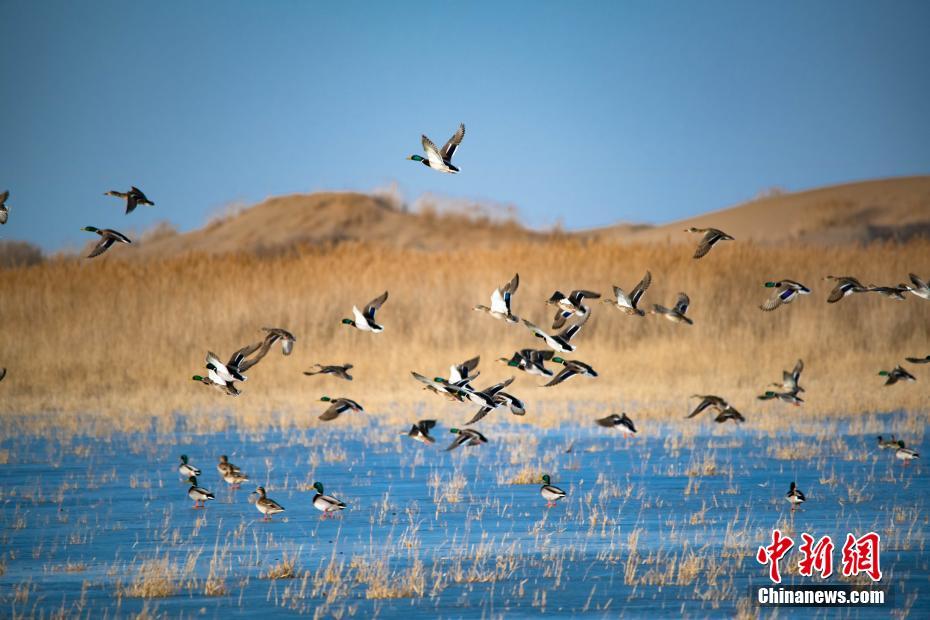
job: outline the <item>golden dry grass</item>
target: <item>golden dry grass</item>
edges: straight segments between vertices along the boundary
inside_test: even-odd
[[[701,261],[691,259],[692,244],[619,245],[603,241],[555,240],[506,248],[434,253],[369,244],[344,244],[329,249],[307,248],[279,257],[191,255],[158,261],[56,260],[35,267],[0,270],[0,353],[9,373],[1,385],[1,414],[65,414],[30,418],[37,423],[62,424],[62,420],[97,419],[114,429],[180,413],[206,428],[224,418],[201,414],[219,411],[244,424],[317,424],[321,395],[354,397],[370,411],[398,402],[424,401],[430,410],[451,406],[420,389],[408,371],[446,375],[449,364],[481,354],[479,387],[512,375],[512,369],[492,361],[519,348],[543,346],[523,326],[507,324],[471,310],[475,303],[488,303],[489,293],[519,271],[522,282],[513,302],[513,312],[548,328],[552,310],[542,302],[556,289],[588,288],[607,293],[615,283],[629,290],[649,268],[654,276],[644,304],[671,304],[679,290],[691,295],[694,326],[675,325],[654,316],[628,317],[600,303],[577,339],[578,351],[570,356],[591,363],[602,375],[596,380],[580,377],[554,388],[537,388],[538,380],[521,373],[511,390],[531,404],[526,423],[558,419],[568,401],[602,403],[603,411],[627,409],[643,415],[683,416],[692,393],[720,393],[742,410],[796,412],[782,403],[759,403],[753,397],[799,358],[805,359],[806,414],[926,408],[926,369],[914,368],[919,382],[885,388],[877,371],[930,351],[930,303],[912,296],[900,303],[873,294],[852,296],[835,305],[825,303],[831,284],[822,280],[826,274],[856,275],[865,283],[898,284],[913,270],[930,277],[930,241],[847,247],[786,247],[724,242]],[[235,349],[262,337],[262,325],[288,327],[299,338],[291,357],[283,357],[277,348],[250,372],[241,397],[233,399],[189,379],[201,371],[208,348],[225,357]],[[757,308],[769,293],[762,281],[787,277],[809,284],[815,293],[771,314]],[[342,327],[339,320],[386,289],[391,295],[378,317],[387,329],[377,336]],[[354,382],[300,374],[314,363],[354,363]]]

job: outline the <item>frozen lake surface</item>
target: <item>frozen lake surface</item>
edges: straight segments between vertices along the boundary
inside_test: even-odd
[[[479,427],[491,439],[488,445],[443,452],[452,438],[443,422],[435,430],[436,446],[417,443],[372,419],[366,428],[349,428],[338,421],[321,428],[262,432],[232,430],[205,435],[184,431],[62,439],[3,434],[0,471],[0,567],[0,616],[128,616],[142,612],[173,617],[313,614],[320,617],[436,618],[526,616],[542,612],[550,616],[637,617],[770,616],[752,603],[751,586],[768,585],[767,570],[753,559],[777,526],[800,542],[800,533],[834,537],[836,569],[846,532],[882,534],[881,565],[891,604],[884,608],[778,610],[780,615],[863,618],[930,617],[927,492],[928,470],[919,462],[904,468],[891,450],[878,450],[874,434],[852,433],[849,424],[833,421],[802,433],[708,425],[654,425],[633,441],[591,424],[545,429],[512,425]],[[182,452],[203,472],[198,482],[217,495],[204,510],[194,510],[176,468]],[[323,520],[311,504],[315,480],[349,506],[338,518]],[[247,498],[258,483],[287,510],[266,523]],[[252,477],[240,490],[230,490],[215,468],[222,453]],[[785,583],[843,585],[837,574],[825,581],[797,575],[797,545],[781,563]],[[569,496],[549,509],[538,490],[543,472]],[[792,516],[784,496],[794,479],[809,500]],[[925,418],[906,437],[918,451],[927,429]],[[900,422],[900,416],[875,417],[891,432]]]

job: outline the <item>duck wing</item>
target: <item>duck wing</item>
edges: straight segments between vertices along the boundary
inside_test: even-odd
[[[112,246],[115,241],[113,237],[108,236],[104,236],[95,246],[87,258],[92,258],[98,256],[102,254]]]
[[[629,299],[631,306],[635,309],[644,294],[651,284],[652,279],[651,272],[647,271],[645,275],[630,294]]]
[[[575,368],[569,367],[564,367],[552,380],[542,387],[548,387],[557,385],[562,382],[579,373]]]
[[[446,168],[446,165],[440,152],[435,145],[426,135],[421,135],[422,141],[421,139],[422,146],[427,156],[427,159],[431,167],[435,167],[439,169]]]
[[[686,313],[688,309],[690,304],[690,300],[687,294],[683,293],[679,293],[674,310],[678,313],[682,315]]]
[[[388,291],[385,291],[382,295],[376,298],[367,304],[364,311],[364,316],[370,321],[374,321],[376,311],[381,307],[388,297]]]
[[[441,150],[440,154],[443,159],[447,161],[451,160],[457,148],[460,144],[465,134],[465,125],[462,123],[454,134],[446,143]]]

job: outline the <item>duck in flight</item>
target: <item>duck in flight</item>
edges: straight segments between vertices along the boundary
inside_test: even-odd
[[[557,289],[547,301],[547,304],[557,306],[557,310],[553,320],[552,329],[561,329],[569,317],[574,316],[582,319],[588,316],[590,308],[582,303],[585,298],[596,299],[601,298],[599,293],[586,290],[573,290],[567,297]]]
[[[855,293],[863,293],[868,291],[868,288],[862,285],[858,279],[850,276],[836,276],[828,275],[823,279],[836,281],[837,283],[826,301],[829,303],[836,303],[846,297]]]
[[[685,315],[690,305],[690,300],[687,294],[682,292],[678,294],[675,306],[671,309],[658,304],[654,304],[651,313],[662,316],[668,320],[677,323],[685,323],[692,326],[694,321]]]
[[[353,306],[354,319],[343,319],[341,323],[363,331],[375,333],[381,333],[384,327],[375,322],[375,313],[381,307],[388,297],[388,293],[386,290],[382,295],[369,302],[365,307],[364,312],[360,311],[357,306]]]
[[[286,329],[274,327],[276,328],[263,327],[262,329],[267,332],[266,339],[269,346],[276,341],[280,341],[281,343],[283,355],[287,356],[292,352],[294,343],[296,342],[296,337]]]
[[[899,364],[891,371],[882,370],[877,374],[887,377],[886,381],[884,385],[887,386],[893,385],[900,381],[915,382],[916,378]]]
[[[449,432],[457,436],[452,442],[444,451],[451,451],[462,445],[471,446],[475,446],[488,443],[488,439],[483,434],[476,430],[472,429],[462,429],[452,428]]]
[[[697,406],[686,418],[692,418],[704,411],[710,409],[717,411],[718,415],[713,420],[718,423],[723,423],[730,420],[733,420],[738,423],[745,421],[745,417],[728,403],[724,398],[714,395],[693,395],[692,398],[700,398],[701,402]]]
[[[699,233],[705,233],[693,256],[694,259],[699,259],[706,255],[718,242],[723,241],[734,240],[734,237],[716,228],[706,228],[688,227],[684,232]]]
[[[133,242],[127,237],[118,231],[111,229],[101,229],[91,226],[85,226],[82,230],[98,234],[101,238],[87,257],[92,258],[100,255],[107,251],[115,242],[130,244]]]
[[[317,370],[305,371],[303,373],[304,375],[311,376],[322,374],[330,374],[341,379],[352,381],[353,377],[347,372],[354,367],[352,364],[348,363],[341,365],[322,365],[318,363],[313,366]]]
[[[410,430],[404,434],[408,436],[412,439],[427,444],[435,443],[435,438],[430,435],[430,430],[436,426],[436,420],[421,420],[412,425]]]
[[[129,214],[139,205],[145,205],[154,206],[155,203],[149,200],[141,190],[132,185],[128,192],[121,192],[114,190],[110,190],[104,193],[104,195],[116,197],[121,199],[125,199],[126,203],[126,209],[125,214]]]
[[[772,296],[759,306],[764,311],[772,311],[784,304],[788,304],[795,300],[798,296],[811,294],[811,290],[807,287],[800,283],[792,280],[785,279],[777,281],[769,281],[764,283],[765,288],[774,288],[775,290]]]
[[[548,350],[523,349],[514,353],[511,358],[502,357],[496,360],[533,375],[548,377],[553,377],[553,371],[545,367],[545,361],[553,359],[554,351]]]
[[[481,311],[485,312],[494,318],[504,320],[510,323],[515,323],[520,319],[512,314],[511,307],[512,297],[515,293],[519,285],[519,275],[517,272],[510,282],[494,290],[491,296],[491,306],[478,305],[474,306],[474,311]]]
[[[365,412],[360,404],[350,399],[342,397],[333,399],[327,396],[324,396],[319,399],[324,402],[330,402],[329,408],[320,415],[319,419],[323,421],[330,421],[339,417],[339,415],[348,411]]]
[[[565,367],[550,381],[543,387],[549,387],[557,385],[576,375],[584,376],[594,378],[598,377],[598,373],[589,365],[578,360],[566,360],[560,357],[552,357],[553,363],[560,363]]]
[[[907,290],[914,295],[925,300],[930,300],[930,285],[925,281],[918,277],[916,274],[910,273],[909,276],[913,286],[904,285]]]
[[[568,327],[558,334],[551,335],[542,330],[534,324],[527,320],[523,320],[524,325],[537,337],[545,341],[546,343],[553,351],[561,353],[570,353],[575,351],[576,346],[571,344],[571,340],[575,337],[588,319],[588,315],[580,321]]]
[[[452,157],[460,144],[465,134],[465,128],[464,124],[460,124],[459,128],[440,150],[435,145],[426,135],[422,135],[421,143],[426,156],[425,158],[419,155],[411,155],[407,159],[420,162],[432,169],[441,172],[454,174],[460,172],[459,168],[452,164]]]
[[[651,274],[648,270],[645,275],[628,296],[623,289],[617,286],[613,286],[614,299],[603,299],[601,303],[606,303],[617,308],[626,314],[641,317],[645,315],[644,311],[638,308],[639,303],[651,283],[652,278]]]
[[[603,427],[612,428],[617,428],[624,435],[628,438],[634,435],[638,432],[633,422],[624,411],[623,415],[612,414],[606,417],[595,420],[597,424]]]
[[[804,364],[803,360],[799,359],[791,371],[783,371],[783,379],[781,383],[776,382],[769,385],[780,387],[787,392],[805,392],[804,388],[799,385],[799,378],[804,368]]]

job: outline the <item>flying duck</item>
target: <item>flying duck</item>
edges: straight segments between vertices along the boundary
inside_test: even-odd
[[[263,514],[263,520],[266,521],[270,520],[271,516],[285,511],[284,507],[283,507],[275,501],[267,497],[265,488],[259,485],[253,493],[259,495],[255,503],[256,509]]]
[[[902,439],[897,442],[898,446],[894,456],[898,459],[902,461],[905,466],[912,460],[919,458],[919,453],[912,449],[905,447],[905,443]]]
[[[550,484],[550,477],[547,473],[542,476],[543,485],[540,490],[540,493],[547,502],[547,507],[551,507],[556,505],[556,502],[562,499],[566,496],[565,492],[559,488]]]
[[[436,420],[421,420],[412,425],[410,430],[404,434],[417,441],[427,444],[435,443],[435,438],[429,434],[430,430],[436,426]]]
[[[205,507],[205,501],[215,499],[215,496],[207,490],[197,485],[197,480],[195,476],[191,476],[187,479],[191,485],[188,491],[188,497],[195,502],[194,509],[203,508]]]
[[[315,482],[313,487],[317,492],[313,498],[312,503],[314,507],[322,512],[321,518],[327,518],[327,515],[331,515],[346,508],[346,504],[332,496],[325,495],[323,485],[319,482]]]
[[[914,286],[905,286],[909,292],[916,296],[925,300],[930,300],[930,285],[913,273],[909,273],[909,277]]]
[[[9,196],[9,190],[5,190],[4,192],[0,193],[0,225],[6,224],[8,220],[9,208],[6,202]]]
[[[798,395],[797,391],[778,392],[769,390],[756,397],[760,400],[767,400],[778,399],[782,401],[799,407],[804,401]]]
[[[688,227],[684,232],[699,233],[705,233],[697,248],[693,256],[694,259],[698,259],[704,256],[720,241],[735,240],[733,237],[716,228],[704,228]]]
[[[320,374],[331,374],[337,377],[345,380],[352,381],[353,377],[347,373],[348,371],[353,368],[353,365],[348,363],[341,365],[322,365],[317,363],[313,366],[318,370],[308,371],[304,371],[303,374],[308,376],[312,376]]]
[[[213,387],[222,392],[230,396],[239,396],[241,392],[232,381],[225,381],[221,379],[210,369],[207,376],[197,375],[192,375],[192,380],[202,383],[205,385]]]
[[[480,355],[458,364],[454,364],[450,366],[449,382],[453,384],[458,384],[465,380],[475,379],[480,373],[474,373],[477,366],[480,362]]]
[[[556,385],[576,375],[585,376],[594,378],[598,377],[598,373],[589,365],[578,360],[566,360],[560,357],[552,357],[553,363],[561,363],[565,367],[550,381],[543,387],[548,387]]]
[[[641,299],[650,285],[652,277],[648,270],[645,275],[628,296],[623,289],[617,286],[613,286],[614,299],[603,299],[601,303],[607,303],[617,308],[628,315],[644,316],[645,312],[639,309],[638,305]]]
[[[423,149],[426,154],[426,158],[419,155],[412,155],[407,158],[410,160],[417,161],[422,163],[428,167],[440,172],[457,174],[460,170],[451,161],[454,154],[457,148],[460,144],[465,134],[465,124],[461,124],[455,133],[446,143],[440,151],[435,145],[426,135],[422,135],[422,145]]]
[[[634,435],[638,432],[633,422],[624,411],[623,415],[612,414],[606,417],[595,420],[598,425],[609,428],[617,428],[624,435],[628,438]]]
[[[245,346],[233,353],[228,362],[224,365],[214,352],[208,351],[205,359],[206,367],[209,372],[207,377],[217,383],[223,382],[246,381],[247,377],[243,373],[259,360],[246,360],[246,357],[258,350],[262,343],[253,343],[255,344]]]
[[[793,480],[790,484],[789,491],[786,495],[786,499],[791,505],[791,510],[793,511],[801,504],[807,500],[803,492],[798,489],[796,484]]]
[[[491,403],[487,405],[483,405],[479,410],[465,425],[470,425],[479,421],[492,411],[498,408],[509,407],[513,415],[523,416],[526,412],[525,403],[519,398],[501,390],[497,390],[491,398]]]
[[[787,392],[805,392],[804,388],[799,385],[799,379],[804,367],[804,362],[800,358],[796,363],[792,371],[783,371],[783,379],[781,383],[772,383],[771,386],[776,386],[780,387]]]
[[[348,325],[367,332],[379,333],[383,331],[383,327],[375,322],[375,313],[381,307],[388,297],[388,293],[386,290],[383,294],[370,302],[365,307],[364,312],[359,311],[358,307],[353,305],[353,312],[355,319],[343,319],[342,324]]]
[[[519,285],[519,274],[517,273],[510,282],[494,290],[491,296],[491,306],[477,305],[472,308],[476,311],[481,311],[485,312],[496,319],[501,319],[511,323],[515,323],[520,319],[512,314],[511,307],[512,297],[515,293]]]
[[[280,340],[282,348],[282,353],[286,356],[290,354],[296,341],[295,336],[290,332],[282,328],[273,328],[263,327],[262,329],[268,333],[267,337],[272,343],[277,340]]]
[[[132,185],[128,192],[121,192],[114,190],[107,191],[103,195],[111,196],[126,200],[126,209],[125,214],[129,214],[135,209],[137,205],[145,205],[154,206],[155,203],[149,200],[141,190]]]
[[[445,378],[439,377],[432,379],[411,370],[411,375],[418,381],[424,384],[424,389],[446,397],[451,400],[460,402],[465,399],[466,393],[458,386],[450,384]],[[467,386],[469,380],[465,380],[463,386]]]
[[[692,418],[709,408],[716,410],[719,414],[713,419],[718,423],[723,423],[729,420],[733,420],[737,422],[744,422],[745,418],[736,410],[723,398],[715,395],[693,395],[692,398],[698,398],[702,400],[697,406],[686,418]]]
[[[668,320],[677,323],[685,323],[692,326],[694,321],[685,315],[690,305],[690,300],[687,294],[682,292],[678,294],[675,306],[672,308],[667,308],[661,305],[654,304],[651,314],[657,314],[663,316]]]
[[[548,304],[558,306],[553,320],[552,329],[559,329],[564,325],[567,318],[574,316],[582,319],[588,316],[590,309],[582,303],[585,298],[597,299],[600,298],[600,294],[595,292],[584,290],[573,290],[568,297],[559,291],[555,291],[546,302]]]
[[[855,293],[860,293],[867,292],[867,287],[863,286],[859,280],[850,276],[837,276],[827,275],[824,280],[832,280],[838,282],[827,299],[827,303],[836,303],[845,297]]]
[[[889,386],[901,381],[915,382],[916,378],[901,366],[897,365],[892,371],[881,370],[878,375],[887,377],[886,381],[884,385]]]
[[[450,451],[462,445],[471,446],[475,446],[488,443],[488,439],[481,433],[473,429],[461,429],[451,428],[450,433],[457,435],[453,441],[444,451]]]
[[[930,355],[923,357],[906,357],[905,360],[913,364],[925,364],[930,363]]]
[[[475,404],[494,408],[499,405],[494,401],[495,395],[509,385],[514,381],[514,376],[506,380],[488,387],[482,390],[478,390],[468,384],[460,385],[452,385],[447,382],[443,383],[449,391],[459,394],[462,398],[460,400],[466,399]]]
[[[897,286],[879,286],[871,284],[866,288],[866,292],[873,292],[878,293],[890,299],[897,301],[906,301],[906,294],[911,288],[904,284],[900,284]]]
[[[131,244],[132,242],[130,239],[118,231],[110,229],[100,229],[90,226],[86,226],[81,230],[95,233],[101,236],[100,241],[95,246],[87,258],[92,258],[101,255],[106,251],[116,242]]]
[[[571,340],[578,332],[588,319],[588,314],[581,321],[571,325],[558,334],[554,335],[550,335],[526,319],[522,320],[524,324],[535,336],[544,340],[548,346],[556,352],[565,353],[570,353],[576,350],[576,346],[571,344]]]
[[[774,288],[775,290],[772,296],[760,305],[760,309],[764,311],[771,311],[779,307],[784,304],[788,304],[801,295],[807,295],[811,293],[810,289],[804,285],[796,281],[785,279],[777,281],[769,281],[764,283],[765,288]]]
[[[517,368],[529,374],[546,377],[553,377],[553,371],[545,367],[545,361],[552,359],[554,352],[551,350],[543,350],[523,349],[514,353],[511,358],[501,357],[497,361],[505,363],[509,366]]]
[[[189,460],[187,454],[182,454],[180,457],[180,464],[178,467],[178,471],[183,477],[187,479],[201,475],[201,470],[189,464]]]
[[[320,400],[324,402],[329,402],[331,403],[328,409],[317,418],[323,421],[328,421],[336,419],[339,415],[348,411],[364,412],[362,406],[350,399],[341,397],[334,399],[324,395]]]

